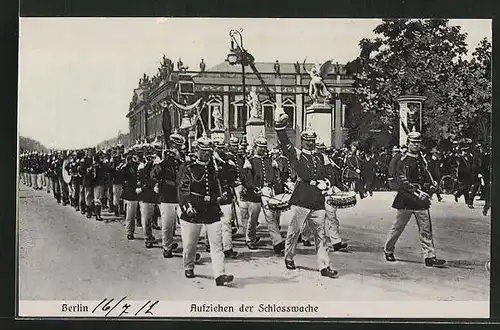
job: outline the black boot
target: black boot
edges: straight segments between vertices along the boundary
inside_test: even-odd
[[[97,221],[101,221],[102,220],[101,213],[101,205],[95,205],[95,213],[96,219]]]
[[[88,205],[87,207],[86,205],[86,216],[89,220],[92,216],[93,211],[92,213],[93,206],[92,205]]]
[[[114,215],[117,217],[119,217],[121,213],[119,209],[119,204],[115,205],[114,206]]]
[[[86,212],[86,206],[85,202],[81,202],[80,204],[81,214],[85,214]]]

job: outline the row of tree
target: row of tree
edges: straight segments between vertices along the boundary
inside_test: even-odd
[[[38,141],[28,137],[19,136],[19,146],[21,153],[26,152],[31,152],[35,151],[42,152],[48,152],[48,148]]]
[[[387,19],[374,29],[376,37],[371,39],[362,39],[359,44],[361,49],[359,57],[349,65],[355,73],[355,93],[365,113],[376,114],[386,131],[390,132],[395,138],[398,134],[399,120],[399,112],[395,99],[402,94],[416,94],[426,96],[428,100],[424,101],[423,124],[424,136],[436,143],[443,140],[467,137],[484,144],[490,144],[492,107],[491,102],[492,93],[491,70],[491,44],[485,37],[474,51],[471,58],[467,59],[466,33],[462,32],[460,26],[451,26],[446,19],[437,19],[425,20],[419,19]],[[359,116],[358,126],[362,120],[366,116]]]

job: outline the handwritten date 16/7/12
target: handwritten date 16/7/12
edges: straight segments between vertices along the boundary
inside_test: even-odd
[[[124,316],[128,317],[139,316],[153,316],[153,309],[159,302],[158,300],[154,302],[150,300],[143,304],[126,302],[126,297],[121,298],[123,299],[118,300],[105,298],[92,310],[92,314],[104,314],[105,317],[111,316],[112,317],[120,317]]]

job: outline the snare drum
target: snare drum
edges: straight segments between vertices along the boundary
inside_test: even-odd
[[[349,208],[355,206],[357,202],[356,196],[355,192],[350,191],[348,192],[342,192],[333,194],[328,196],[326,201],[330,205],[335,208]]]
[[[271,211],[277,213],[286,211],[290,209],[290,202],[291,194],[287,193],[282,193],[284,194],[279,194],[271,198],[267,199],[267,204],[263,204]]]

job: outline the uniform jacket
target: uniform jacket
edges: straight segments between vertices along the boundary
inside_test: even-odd
[[[139,193],[137,197],[139,201],[147,203],[158,203],[158,194],[154,192],[155,181],[152,179],[151,174],[153,167],[153,161],[147,161],[149,162],[139,164],[138,169],[137,184],[137,188],[141,188],[141,192]]]
[[[180,167],[177,182],[177,191],[179,204],[182,212],[181,219],[189,222],[203,224],[208,224],[220,221],[221,211],[218,201],[221,194],[217,181],[217,176],[214,165],[213,158],[206,163],[196,160],[185,161]],[[185,212],[190,206],[196,210],[196,216],[190,216]]]
[[[277,163],[268,156],[259,156],[255,155],[248,158],[243,167],[242,178],[242,184],[245,189],[242,193],[242,199],[251,202],[259,203],[263,200],[260,195],[256,193],[256,190],[260,188],[267,187],[273,189],[277,188],[279,181],[279,172]]]
[[[173,155],[168,155],[165,159],[157,161],[153,164],[153,168],[151,172],[151,178],[158,187],[159,191],[159,203],[178,203],[177,194],[176,180],[179,169],[182,163],[180,159],[176,159]]]
[[[93,187],[104,185],[106,182],[106,172],[107,170],[105,166],[102,162],[97,162],[93,164],[92,164],[91,168],[92,176],[92,186],[95,186]]]
[[[238,165],[234,161],[230,155],[224,152],[220,152],[219,155],[220,159],[216,159],[217,168],[217,172],[219,180],[220,187],[222,192],[219,202],[220,205],[226,205],[231,204],[235,196],[234,187],[235,187],[238,175]]]
[[[429,208],[429,204],[423,203],[419,201],[418,197],[414,196],[418,188],[425,191],[424,186],[430,183],[430,179],[428,175],[425,171],[425,166],[421,156],[413,156],[408,154],[400,158],[396,171],[396,174],[394,178],[394,183],[396,186],[398,191],[391,207],[398,209],[424,210]]]
[[[376,161],[373,157],[370,157],[367,161],[366,157],[362,159],[361,166],[361,175],[363,179],[367,182],[373,182],[375,178],[376,168],[377,168]]]
[[[124,179],[122,194],[120,197],[125,200],[132,201],[137,201],[137,195],[136,191],[138,180],[138,164],[134,162],[130,162],[119,167],[116,169],[120,172]]]
[[[283,149],[283,153],[290,161],[297,175],[297,183],[290,199],[290,204],[313,210],[320,210],[325,208],[325,197],[315,183],[318,180],[329,179],[332,185],[340,187],[340,183],[337,181],[333,167],[326,156],[320,153],[304,150],[300,151],[294,147],[285,131],[286,130],[277,130],[277,135]]]

